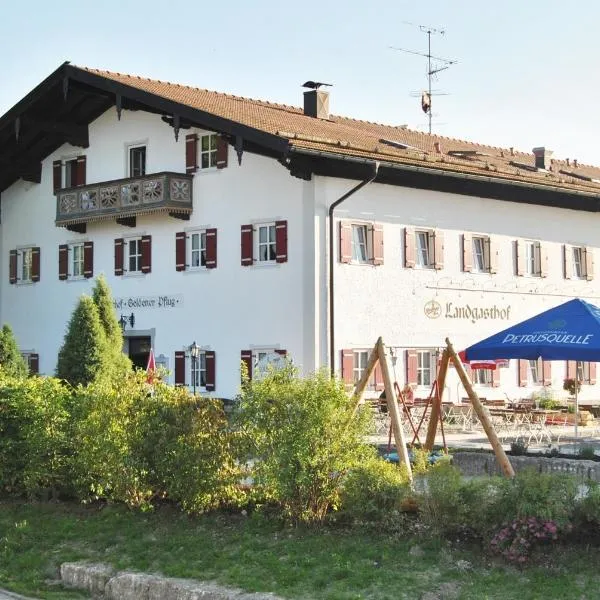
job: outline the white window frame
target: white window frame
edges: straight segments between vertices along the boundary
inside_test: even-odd
[[[72,280],[84,279],[85,259],[84,242],[76,242],[68,244],[68,278]],[[80,253],[80,258],[77,262],[75,261],[76,249],[78,249]],[[76,264],[80,264],[80,273],[75,273]]]
[[[189,238],[186,244],[186,262],[187,268],[191,271],[206,270],[206,229],[195,229],[186,232],[186,237]],[[198,248],[194,248],[194,241],[198,240]],[[194,265],[194,259],[197,258],[198,264]]]
[[[371,252],[369,234],[369,225],[362,223],[351,223],[351,243],[352,263],[365,264],[370,263]],[[361,241],[361,231],[363,238]]]
[[[217,155],[218,135],[213,133],[208,133],[199,135],[198,146],[198,151],[199,155],[198,160],[198,169],[204,171],[211,169],[215,169],[217,166]],[[207,141],[208,147],[205,151],[204,146],[205,139]],[[204,166],[203,162],[207,162],[206,166]]]
[[[417,385],[420,386],[429,387],[432,385],[436,364],[435,365],[436,357],[436,353],[430,350],[417,350]],[[427,365],[427,361],[430,363]]]
[[[67,185],[67,180],[70,179],[72,180],[74,175],[77,171],[77,157],[70,157],[62,160],[61,170],[62,182],[62,188],[70,188],[76,185],[70,182]]]
[[[361,379],[366,369],[370,352],[367,350],[353,350],[353,380],[355,384]]]
[[[21,356],[26,363],[27,364],[28,374],[31,374],[31,362],[32,356],[38,354],[38,353],[33,350],[23,350],[20,352]],[[38,356],[38,362],[39,360],[39,354]],[[39,363],[38,366],[39,368]]]
[[[434,252],[434,234],[432,230],[417,229],[415,232],[415,267],[422,269],[435,269]]]
[[[194,379],[196,382],[196,389],[205,390],[206,386],[206,377],[207,373],[206,366],[206,350],[201,350],[196,361],[192,359],[191,355],[189,356],[190,362],[190,383],[188,387],[193,388],[194,386]]]
[[[254,256],[257,258],[255,264],[275,264],[276,262],[277,251],[276,246],[276,226],[275,221],[269,222],[257,223],[253,225],[255,231],[253,232]],[[269,257],[265,259],[261,259],[261,248],[266,246]],[[260,236],[261,232],[261,229],[267,231],[267,241],[261,242]],[[272,240],[270,238],[272,232]]]
[[[528,360],[527,374],[528,384],[531,386],[539,386],[543,385],[543,366],[540,360]]]
[[[493,383],[493,371],[490,369],[472,369],[472,380],[474,384],[479,386],[486,387],[492,387]]]
[[[490,272],[490,238],[486,236],[474,235],[476,236],[472,236],[472,272],[477,273],[486,273]]]
[[[123,247],[123,258],[124,274],[136,276],[142,274],[142,236],[133,236],[124,238]],[[137,264],[139,268],[136,270],[130,270],[130,260],[131,256],[130,251],[130,242],[134,241],[137,241],[137,252],[135,255],[137,258]]]
[[[572,279],[587,279],[586,251],[585,247],[577,246],[572,246]]]
[[[17,283],[25,284],[32,283],[32,268],[33,246],[29,247],[17,248]]]
[[[525,254],[525,274],[530,277],[541,277],[541,244],[535,241],[527,240],[523,242]]]
[[[147,173],[147,169],[148,151],[146,143],[140,143],[138,144],[132,144],[127,147],[127,173],[129,178],[137,178],[144,177]],[[134,175],[133,170],[134,170],[134,166],[132,162],[132,151],[140,148],[144,148],[144,166],[143,173],[141,174]]]
[[[585,361],[577,361],[576,366],[576,379],[582,382],[582,385],[590,385],[590,363]]]

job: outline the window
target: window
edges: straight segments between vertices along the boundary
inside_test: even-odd
[[[526,275],[537,277],[541,276],[541,247],[539,242],[525,241],[524,244],[524,250],[525,266],[524,271]]]
[[[353,381],[356,383],[360,380],[367,366],[368,361],[369,353],[368,351],[355,351],[354,354]]]
[[[481,273],[490,271],[490,255],[489,251],[490,245],[490,241],[488,237],[472,237],[472,244],[473,257],[472,266],[472,271]]]
[[[416,266],[422,268],[433,268],[434,249],[433,236],[432,232],[424,231],[415,231],[416,249]]]
[[[141,238],[130,238],[125,240],[125,250],[126,258],[125,262],[128,272],[133,273],[142,272],[142,243]]]
[[[472,369],[472,379],[474,384],[478,385],[487,386],[491,386],[493,383],[493,374],[492,370],[488,369]]]
[[[367,239],[367,234],[368,232],[367,225],[352,224],[352,260],[361,263],[365,263],[369,262],[369,255]]]
[[[528,360],[528,381],[529,385],[543,385],[542,374],[540,368],[540,361],[536,360]]]
[[[197,387],[206,387],[206,352],[200,352],[197,360],[195,361],[191,359],[191,381],[190,385]]]
[[[129,147],[129,177],[143,177],[146,173],[146,146]]]
[[[204,169],[217,166],[217,134],[201,135],[200,154],[200,168]]]
[[[417,351],[417,385],[424,386],[430,386],[432,383],[432,366],[434,363],[431,351]]]
[[[202,232],[190,233],[190,255],[188,263],[192,269],[193,268],[206,267],[206,233],[205,231]]]
[[[81,243],[70,245],[71,255],[71,265],[70,274],[72,278],[79,278],[84,276],[84,245],[85,244]]]
[[[71,160],[66,160],[64,163],[64,183],[63,187],[68,188],[73,187],[77,185],[78,171],[77,163],[77,159],[73,159]]]
[[[573,278],[580,279],[585,279],[587,275],[586,270],[585,249],[581,247],[572,247],[572,270]]]
[[[31,352],[26,351],[21,353],[21,355],[25,362],[27,366],[28,370],[28,374],[31,375],[39,374],[39,356],[37,353]]]
[[[18,265],[18,277],[21,282],[32,282],[32,268],[33,248],[25,248],[18,251],[17,255]]]
[[[270,224],[257,225],[257,231],[258,235],[256,236],[257,244],[257,252],[256,254],[258,262],[271,262],[275,261],[277,257],[276,246],[276,227],[274,222]]]
[[[578,361],[576,365],[577,375],[577,380],[578,380],[585,384],[590,384],[590,362],[584,362]]]

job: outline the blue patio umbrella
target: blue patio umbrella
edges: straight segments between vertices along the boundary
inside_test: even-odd
[[[580,299],[574,299],[543,312],[489,337],[469,347],[465,351],[467,360],[482,359],[517,359],[536,360],[540,358],[547,360],[562,360],[600,362],[600,308]],[[575,396],[576,412],[578,416],[577,390]],[[575,422],[575,436],[577,437],[577,416]]]

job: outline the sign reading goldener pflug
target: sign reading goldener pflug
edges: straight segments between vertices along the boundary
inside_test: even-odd
[[[131,309],[169,309],[183,306],[183,295],[177,295],[151,296],[136,296],[116,298],[112,301],[116,310]]]

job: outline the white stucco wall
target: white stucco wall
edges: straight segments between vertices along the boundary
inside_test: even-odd
[[[63,339],[66,324],[79,295],[90,291],[93,281],[58,281],[58,246],[62,243],[86,240],[94,241],[94,275],[104,272],[115,297],[179,295],[184,301],[175,308],[125,309],[117,314],[135,314],[135,330],[153,333],[155,353],[168,356],[170,369],[174,369],[174,352],[194,342],[216,352],[216,396],[230,398],[238,392],[240,351],[257,347],[286,348],[296,363],[314,369],[315,327],[305,327],[304,316],[313,314],[312,297],[317,281],[314,274],[314,184],[294,178],[274,160],[245,152],[240,167],[234,150],[230,148],[227,169],[200,171],[194,176],[194,210],[189,222],[162,215],[138,217],[135,230],[110,221],[88,224],[86,234],[73,233],[55,225],[56,199],[52,192],[52,161],[81,153],[87,155],[87,184],[126,177],[126,149],[132,143],[147,144],[147,173],[166,171],[185,172],[185,135],[190,131],[182,130],[177,144],[172,129],[153,114],[123,111],[120,123],[111,109],[89,126],[90,147],[84,150],[65,146],[44,160],[41,185],[19,181],[2,194],[2,253],[1,320],[13,326],[20,348],[40,353],[40,373],[53,374],[57,353]],[[242,267],[240,263],[240,225],[279,219],[288,220],[288,262],[280,265]],[[175,267],[175,233],[193,227],[216,227],[218,231],[218,268],[201,272],[176,272]],[[117,237],[152,234],[152,272],[146,275],[114,277],[114,241]],[[8,250],[27,245],[41,246],[41,282],[27,285],[8,285]]]
[[[406,378],[405,348],[441,348],[447,335],[458,350],[522,320],[576,296],[600,304],[600,275],[597,264],[595,280],[589,281],[564,280],[562,243],[598,247],[599,215],[555,208],[536,206],[376,184],[370,184],[342,204],[335,212],[336,222],[342,219],[374,221],[384,225],[384,264],[380,266],[341,264],[337,255],[335,265],[336,363],[339,367],[341,348],[371,348],[380,334],[385,342],[399,350],[396,365],[398,381],[402,384]],[[404,268],[404,230],[406,226],[418,228],[436,228],[444,232],[444,267],[441,271]],[[461,235],[464,231],[493,236],[499,250],[498,274],[463,273]],[[520,238],[540,240],[548,252],[549,274],[544,278],[515,276],[514,241]],[[490,398],[525,398],[542,388],[518,387],[517,361],[512,360],[509,368],[501,370],[501,388],[482,388],[481,395]],[[450,302],[450,315],[456,307],[496,308],[510,311],[510,318],[467,319],[447,317]],[[328,179],[323,185],[327,188],[326,202],[330,203],[352,187],[353,182]],[[566,374],[564,361],[552,364],[552,390],[559,395],[565,395],[561,385]],[[452,369],[449,376],[445,399],[457,400],[466,395]],[[439,318],[427,318],[424,308],[429,301],[438,302],[442,309]],[[597,386],[584,386],[580,397],[600,399]],[[419,388],[415,395],[427,396],[429,389]]]

